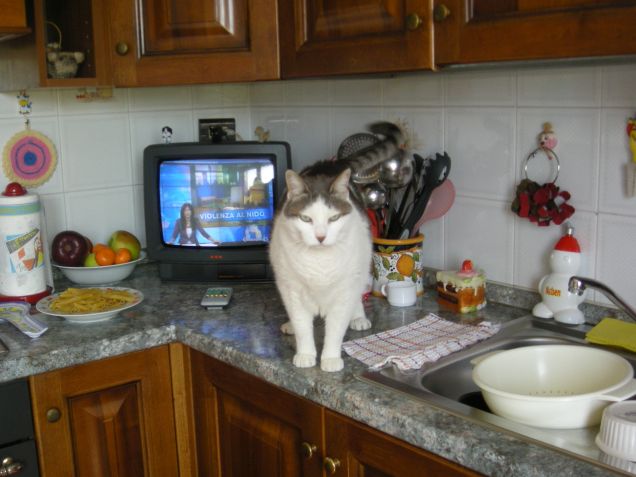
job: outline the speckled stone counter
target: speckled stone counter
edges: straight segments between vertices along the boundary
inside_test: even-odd
[[[137,268],[131,277],[119,285],[138,289],[144,293],[144,302],[107,322],[81,325],[69,323],[60,318],[38,315],[50,328],[40,339],[32,340],[18,332],[8,323],[0,323],[0,337],[11,351],[0,356],[0,382],[177,341],[244,370],[267,381],[403,440],[487,475],[504,476],[590,476],[613,475],[610,470],[540,445],[531,443],[450,413],[404,394],[362,381],[356,377],[365,369],[363,364],[345,355],[345,370],[335,373],[324,373],[317,367],[306,369],[295,368],[291,362],[294,351],[293,337],[283,336],[278,329],[287,318],[273,284],[236,285],[231,305],[223,311],[207,311],[199,305],[206,283],[161,282],[154,265],[148,264]],[[415,306],[402,309],[392,308],[382,299],[370,298],[365,307],[374,329],[364,332],[348,331],[347,340],[410,323],[431,312],[456,321],[457,316],[439,309],[432,291],[427,291]],[[525,309],[490,303],[478,316],[496,322],[502,322],[528,314]],[[316,339],[321,341],[322,327],[317,323]],[[60,281],[57,289],[65,289],[68,283]]]

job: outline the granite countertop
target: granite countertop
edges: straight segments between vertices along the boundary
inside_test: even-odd
[[[131,277],[117,285],[139,289],[146,297],[140,305],[125,311],[111,321],[91,324],[71,324],[58,317],[38,315],[50,328],[38,339],[31,340],[6,323],[0,324],[0,337],[11,351],[0,356],[0,382],[6,381],[177,341],[246,371],[271,383],[431,452],[487,475],[544,476],[598,476],[612,474],[610,470],[544,446],[527,441],[437,408],[423,401],[357,378],[365,369],[364,365],[344,354],[345,369],[336,373],[322,372],[319,367],[301,369],[293,366],[294,338],[280,334],[280,325],[286,321],[286,315],[274,284],[235,285],[232,303],[224,310],[207,311],[198,304],[206,288],[206,283],[161,282],[155,264],[138,266]],[[364,306],[374,328],[363,332],[349,330],[345,339],[351,339],[408,324],[432,312],[456,321],[458,315],[439,309],[432,290],[427,290],[415,306],[402,309],[390,307],[385,300],[371,297]],[[504,322],[528,314],[527,308],[519,308],[491,302],[477,315],[492,322]],[[316,334],[319,350],[323,326],[318,322]],[[70,284],[62,280],[56,283],[60,291]]]

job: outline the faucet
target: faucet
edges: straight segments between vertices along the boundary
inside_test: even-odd
[[[572,276],[569,280],[568,287],[570,292],[581,296],[587,287],[595,289],[603,293],[608,298],[622,311],[630,318],[634,321],[636,321],[636,312],[629,305],[607,286],[593,279],[576,276]]]

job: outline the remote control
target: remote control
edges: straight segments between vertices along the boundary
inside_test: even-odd
[[[229,287],[216,287],[212,288],[208,288],[200,304],[208,309],[221,309],[227,306],[232,296],[233,289]]]

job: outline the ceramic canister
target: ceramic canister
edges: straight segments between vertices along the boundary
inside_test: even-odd
[[[38,294],[47,290],[47,281],[50,270],[48,266],[48,256],[46,252],[45,235],[42,230],[41,206],[38,194],[27,193],[19,184],[15,187],[13,183],[8,186],[4,193],[0,194],[0,295],[19,297]]]
[[[413,238],[402,239],[395,239],[373,238],[373,277],[372,294],[379,297],[383,296],[381,289],[383,285],[391,281],[402,281],[411,282],[416,285],[416,292],[418,296],[424,294],[423,273],[423,265],[422,246],[424,239],[424,235],[419,235]]]

